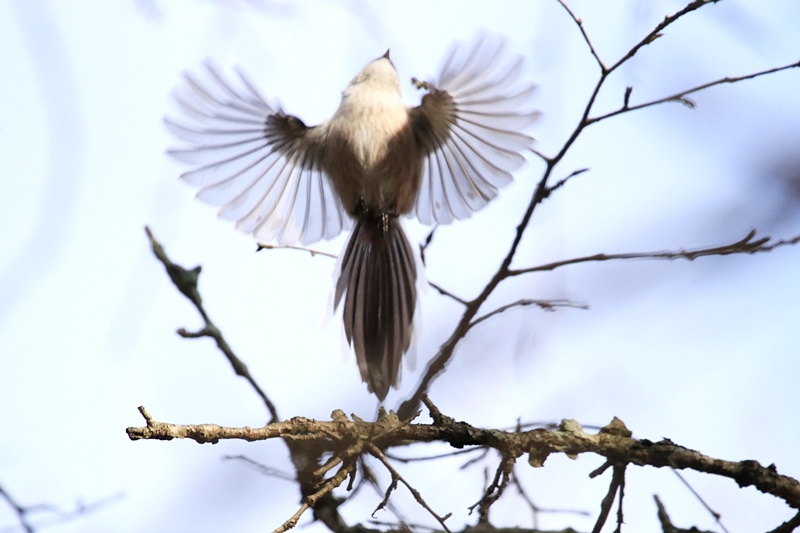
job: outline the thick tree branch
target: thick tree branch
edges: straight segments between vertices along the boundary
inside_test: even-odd
[[[712,458],[664,439],[658,442],[632,438],[626,427],[617,419],[596,434],[588,434],[575,420],[564,420],[556,430],[537,429],[521,432],[477,428],[465,422],[458,422],[436,411],[431,412],[433,424],[411,424],[383,411],[377,422],[367,422],[356,418],[350,420],[335,411],[333,421],[320,421],[299,417],[258,428],[230,428],[213,424],[183,425],[157,422],[141,407],[147,426],[127,428],[130,440],[154,439],[159,440],[190,439],[200,443],[215,443],[222,439],[236,439],[254,441],[281,438],[289,440],[314,441],[321,449],[343,458],[345,464],[355,455],[371,452],[373,446],[381,450],[414,442],[443,442],[459,449],[469,446],[483,446],[495,449],[504,457],[514,460],[527,453],[529,465],[536,467],[542,466],[549,455],[557,452],[572,456],[589,452],[605,457],[610,465],[632,465],[689,469],[732,479],[741,487],[753,486],[762,492],[780,498],[793,508],[800,509],[800,483],[791,477],[779,474],[775,465],[765,467],[752,460],[737,462]]]

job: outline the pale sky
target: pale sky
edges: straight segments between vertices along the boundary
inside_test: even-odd
[[[161,123],[181,73],[210,58],[226,69],[239,64],[267,97],[312,125],[334,112],[341,91],[356,72],[390,47],[409,104],[419,101],[408,79],[431,77],[453,40],[467,40],[483,29],[508,35],[511,49],[527,58],[526,74],[541,85],[535,103],[544,115],[532,130],[541,152],[553,155],[573,129],[599,72],[576,28],[555,0],[491,2],[352,2],[11,0],[0,4],[0,154],[5,197],[0,215],[0,484],[23,505],[46,503],[66,510],[121,495],[97,511],[47,529],[62,532],[271,531],[297,510],[299,496],[294,485],[221,457],[240,454],[289,472],[283,443],[130,442],[124,428],[143,424],[137,405],[165,422],[260,426],[269,418],[257,396],[231,369],[209,339],[181,340],[176,328],[199,329],[201,320],[150,253],[143,227],[149,225],[175,263],[204,266],[199,285],[209,314],[286,419],[295,415],[327,419],[334,408],[371,419],[377,404],[360,381],[353,356],[344,351],[340,320],[328,311],[334,260],[291,251],[254,252],[255,244],[197,200],[164,150],[176,144]],[[590,426],[621,418],[638,438],[671,440],[723,460],[754,459],[800,478],[797,380],[800,376],[800,247],[785,247],[763,255],[706,258],[691,262],[615,262],[579,265],[516,279],[500,287],[484,311],[521,298],[565,298],[590,305],[589,311],[520,309],[497,317],[472,331],[429,395],[445,414],[486,428],[571,418]],[[753,228],[779,239],[800,233],[797,148],[800,137],[799,70],[695,94],[696,110],[674,103],[612,119],[587,129],[554,176],[589,167],[536,211],[514,266],[523,267],[582,255],[701,247],[734,242]],[[598,100],[598,113],[618,107],[626,86],[633,86],[632,103],[654,99],[725,76],[741,75],[798,61],[800,5],[790,0],[726,0],[686,17],[612,78]],[[440,228],[427,255],[426,277],[469,299],[482,288],[503,257],[543,168],[534,157],[491,205],[468,220]],[[590,529],[609,478],[587,479],[603,459],[587,455],[575,461],[556,456],[535,472],[521,459],[518,468],[528,493],[540,507],[589,510],[591,519],[565,513],[540,516],[539,527]],[[610,64],[682,2],[641,0],[607,3],[569,1],[604,59]],[[657,530],[652,494],[659,494],[678,526],[713,529],[713,520],[669,470],[629,468],[625,521],[636,531]],[[441,514],[453,511],[452,528],[475,521],[465,509],[480,497],[484,467],[495,469],[496,458],[465,472],[458,461],[397,466]],[[767,531],[794,514],[784,504],[729,481],[688,474],[689,478],[732,531]],[[422,296],[415,369],[406,367],[400,390],[390,392],[386,405],[394,408],[413,390],[425,365],[460,316],[460,307],[432,290]],[[492,515],[497,525],[532,526],[527,505],[510,492]],[[341,510],[351,524],[367,518],[383,496],[366,490]],[[410,521],[433,526],[432,519],[401,489],[393,496]],[[0,532],[21,531],[12,512],[0,502]],[[441,446],[421,446],[395,452],[403,456],[442,452]],[[429,229],[409,220],[406,226],[413,242],[422,240]],[[338,253],[344,236],[313,247]],[[58,523],[58,518],[43,512],[30,520],[37,525]],[[394,515],[381,510],[376,518],[392,522]]]

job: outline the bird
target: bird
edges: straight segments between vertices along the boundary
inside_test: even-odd
[[[281,245],[310,244],[352,229],[339,259],[339,274],[334,287],[334,311],[341,305],[345,336],[356,357],[362,380],[381,402],[399,384],[401,361],[411,345],[420,265],[399,217],[415,217],[425,225],[438,225],[469,217],[493,200],[523,164],[534,140],[527,130],[540,113],[529,104],[537,85],[521,79],[523,57],[508,53],[506,38],[484,33],[469,43],[455,43],[432,81],[411,80],[424,93],[418,106],[404,104],[398,74],[388,52],[367,64],[344,89],[339,106],[329,120],[313,127],[266,100],[240,69],[233,83],[209,61],[199,75],[187,71],[175,91],[177,116],[166,115],[165,124],[184,145],[168,150],[169,155],[192,166],[180,178],[199,189],[196,197],[219,208],[218,215],[260,241]]]

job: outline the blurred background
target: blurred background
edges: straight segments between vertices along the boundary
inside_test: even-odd
[[[409,105],[419,102],[409,78],[431,78],[453,41],[470,39],[481,29],[506,34],[513,50],[527,58],[526,74],[540,85],[536,105],[544,114],[533,129],[541,153],[554,155],[575,127],[600,72],[575,25],[555,0],[505,2],[158,0],[10,0],[0,3],[0,177],[4,191],[0,215],[0,485],[22,505],[48,504],[68,515],[44,510],[28,518],[36,528],[65,532],[272,531],[300,505],[295,485],[223,457],[239,454],[290,473],[283,443],[130,442],[124,428],[144,424],[136,406],[143,405],[161,422],[261,426],[269,417],[252,389],[233,373],[210,339],[184,340],[174,330],[200,328],[201,320],[152,255],[143,228],[148,224],[175,263],[204,267],[199,284],[207,311],[285,418],[297,415],[327,419],[334,408],[371,419],[378,405],[360,381],[353,357],[346,351],[339,319],[329,312],[333,259],[286,250],[256,252],[254,243],[193,198],[194,190],[177,179],[183,168],[164,154],[173,145],[161,117],[175,106],[168,95],[182,73],[209,58],[226,68],[240,64],[265,96],[312,125],[330,117],[351,77],[390,46]],[[581,264],[512,280],[502,285],[483,311],[523,298],[567,298],[591,309],[518,309],[485,322],[471,332],[429,394],[445,414],[484,427],[513,427],[516,422],[575,420],[602,426],[618,415],[639,438],[668,439],[717,458],[775,463],[779,472],[800,478],[798,411],[800,407],[800,248],[786,247],[764,254],[668,262],[638,261]],[[800,234],[800,71],[789,71],[693,94],[696,110],[672,103],[610,119],[586,129],[553,177],[589,167],[537,210],[513,266],[522,267],[584,255],[723,245],[754,230],[778,238]],[[787,64],[800,59],[799,4],[790,0],[727,0],[701,9],[676,24],[607,81],[594,114],[616,110],[630,85],[633,105],[711,81]],[[427,255],[427,278],[468,299],[480,292],[506,252],[544,165],[534,157],[498,199],[471,219],[438,229]],[[590,530],[611,474],[587,479],[603,459],[586,455],[575,461],[556,456],[534,471],[521,459],[518,470],[527,494],[542,508],[587,511],[591,516],[552,512],[538,516],[540,528]],[[659,22],[685,5],[674,0],[569,1],[603,59],[611,65]],[[715,529],[714,520],[671,471],[630,467],[626,489],[625,522],[638,531],[658,531],[653,494],[659,494],[676,526]],[[458,470],[464,459],[396,465],[439,514],[452,512],[451,529],[476,521],[466,508],[477,501],[498,460],[492,457],[466,471]],[[779,501],[728,480],[685,474],[731,531],[766,531],[795,514]],[[423,295],[415,363],[385,404],[394,408],[413,390],[426,364],[460,317],[460,306],[432,290]],[[491,514],[495,525],[532,527],[529,506],[512,489]],[[365,520],[383,497],[367,488],[340,511],[351,524]],[[436,525],[401,487],[392,498],[409,522]],[[0,501],[0,532],[22,531],[12,509]],[[446,451],[432,444],[394,452],[405,457]],[[430,229],[408,220],[408,233],[419,243]],[[338,253],[344,236],[313,247]],[[390,511],[379,511],[377,520],[397,520]],[[390,479],[375,467],[384,488]]]

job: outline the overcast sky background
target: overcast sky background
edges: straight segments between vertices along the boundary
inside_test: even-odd
[[[209,57],[224,67],[240,64],[266,96],[312,125],[334,112],[342,89],[363,66],[390,47],[410,105],[419,102],[407,79],[431,77],[452,41],[470,39],[480,28],[508,35],[514,51],[527,57],[526,74],[541,84],[536,104],[544,114],[533,130],[540,152],[554,154],[578,120],[598,71],[576,27],[554,0],[506,2],[351,2],[12,0],[0,4],[0,168],[3,191],[0,230],[0,485],[26,506],[45,502],[65,510],[111,498],[104,507],[68,523],[44,512],[31,521],[57,532],[272,531],[299,506],[294,485],[220,458],[237,453],[289,471],[283,443],[129,442],[124,428],[144,424],[135,407],[144,404],[158,421],[260,426],[268,419],[263,405],[208,340],[181,340],[174,331],[199,328],[201,320],[152,256],[142,227],[149,225],[177,263],[204,266],[199,285],[209,314],[286,419],[296,415],[326,419],[336,407],[371,419],[376,407],[344,349],[340,321],[327,315],[334,260],[291,251],[254,252],[254,243],[193,198],[194,191],[176,178],[183,169],[163,154],[174,143],[161,123],[180,73]],[[703,259],[692,262],[615,262],[579,265],[516,279],[501,286],[484,311],[521,298],[566,298],[591,305],[590,311],[519,309],[486,322],[471,333],[429,395],[445,414],[485,427],[572,418],[602,426],[618,415],[639,438],[670,439],[718,458],[776,463],[779,471],[799,478],[800,249],[794,246],[767,254]],[[697,110],[673,104],[615,118],[587,129],[554,176],[590,167],[537,210],[514,265],[520,267],[589,254],[689,248],[733,242],[754,229],[777,238],[800,234],[800,70],[696,93]],[[633,86],[632,104],[710,81],[790,63],[800,58],[800,5],[790,0],[728,0],[701,9],[673,27],[610,80],[596,108],[607,112],[620,104],[625,86]],[[469,220],[439,229],[427,254],[427,277],[468,299],[482,288],[508,248],[543,166],[534,158],[497,200]],[[517,466],[528,493],[540,507],[589,510],[591,518],[562,513],[542,516],[539,527],[590,529],[610,476],[586,477],[603,460],[588,456],[575,461],[556,456],[535,472],[522,459]],[[603,58],[610,64],[683,2],[638,0],[613,3],[571,0]],[[659,494],[679,527],[713,528],[713,520],[670,471],[629,468],[625,521],[638,531],[657,531],[653,494]],[[441,515],[453,511],[452,528],[474,521],[465,508],[480,499],[484,466],[494,471],[496,458],[465,472],[457,460],[397,466]],[[686,474],[731,531],[767,531],[794,514],[778,501],[726,480]],[[422,369],[460,316],[460,306],[431,291],[423,296],[415,369],[405,368],[401,390],[391,392],[386,405],[395,408],[415,386]],[[510,490],[492,516],[498,525],[532,526],[527,505]],[[368,490],[341,510],[351,524],[365,519],[383,497]],[[401,488],[393,497],[413,523],[434,524]],[[0,503],[0,532],[20,531],[12,510]],[[409,220],[408,233],[419,242],[429,229]],[[314,246],[338,254],[345,237]],[[433,453],[444,448],[427,446],[396,452],[405,455]]]

